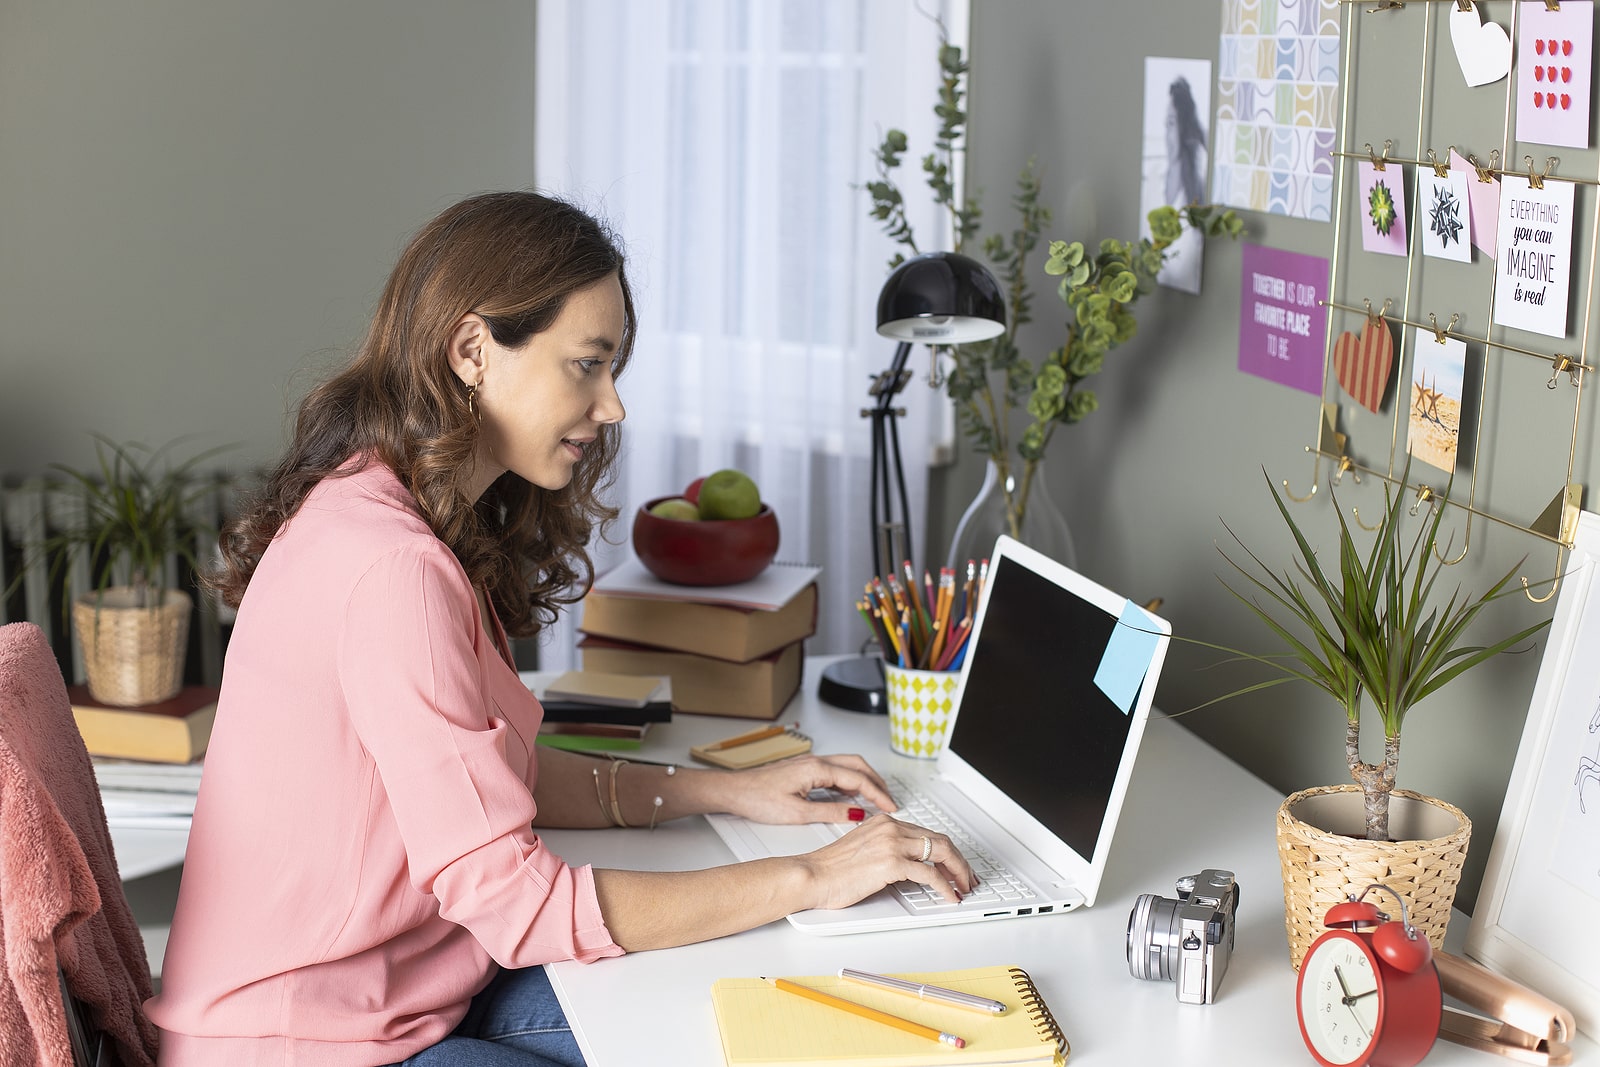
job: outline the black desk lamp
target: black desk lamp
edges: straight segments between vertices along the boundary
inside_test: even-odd
[[[880,292],[877,308],[877,333],[900,342],[888,369],[874,377],[868,392],[874,406],[860,410],[862,417],[871,419],[871,533],[874,574],[882,576],[900,560],[913,558],[908,504],[896,419],[906,412],[892,403],[912,375],[905,367],[914,343],[953,345],[986,340],[1005,332],[1005,302],[999,283],[982,263],[953,252],[934,252],[910,258],[891,271]],[[818,697],[835,706],[862,712],[887,712],[881,655],[870,654],[833,664],[823,672]]]

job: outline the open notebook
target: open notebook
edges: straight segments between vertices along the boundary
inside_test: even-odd
[[[944,816],[952,823],[940,826],[979,870],[984,886],[956,906],[908,883],[889,888],[846,909],[801,911],[788,918],[798,929],[821,934],[916,927],[1060,912],[1094,903],[1169,640],[1170,625],[1115,593],[1004,535],[996,542],[963,669],[948,743],[928,773],[889,782],[904,817],[925,826]],[[740,860],[808,852],[850,830],[841,824],[774,827],[719,813],[707,820]],[[923,800],[933,803],[942,815],[922,810]]]

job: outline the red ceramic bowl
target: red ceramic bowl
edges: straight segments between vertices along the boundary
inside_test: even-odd
[[[779,525],[773,510],[764,503],[759,513],[748,519],[693,521],[667,519],[651,514],[649,508],[671,497],[661,497],[649,501],[636,513],[631,534],[635,551],[646,568],[666,582],[694,586],[718,586],[746,581],[761,573],[774,560],[780,541]]]

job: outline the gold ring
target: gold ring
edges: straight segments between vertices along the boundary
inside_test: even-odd
[[[927,836],[922,837],[923,849],[920,862],[926,863],[930,860],[933,848],[931,838]]]

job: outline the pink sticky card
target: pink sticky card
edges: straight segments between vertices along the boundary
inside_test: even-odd
[[[1380,171],[1373,163],[1364,161],[1359,164],[1361,200],[1363,247],[1366,251],[1399,256],[1407,256],[1404,175],[1400,164],[1388,164]]]
[[[1475,166],[1452,148],[1450,152],[1451,169],[1465,172],[1468,179],[1468,197],[1473,245],[1492,257],[1496,255],[1500,184],[1491,174],[1489,181],[1479,181]]]
[[[1527,0],[1519,5],[1516,140],[1582,148],[1589,147],[1591,63],[1594,22],[1594,0],[1563,0],[1553,11],[1541,0]]]

